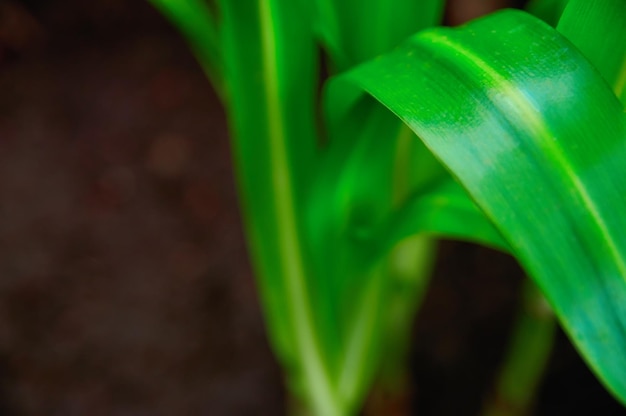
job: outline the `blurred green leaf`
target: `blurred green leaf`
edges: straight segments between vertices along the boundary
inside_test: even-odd
[[[527,11],[540,18],[555,28],[569,0],[530,0],[526,7]]]
[[[199,61],[203,66],[216,91],[223,97],[222,92],[223,85],[222,62],[218,25],[216,17],[205,1],[201,0],[148,0],[175,24],[189,41]]]
[[[305,7],[309,8],[313,17],[313,25],[322,43],[327,50],[335,68],[341,71],[375,56],[386,52],[396,46],[408,36],[420,30],[439,24],[442,17],[445,0],[396,0],[392,1],[376,0],[315,0],[309,3],[302,0]]]
[[[380,230],[372,240],[377,246],[376,253],[385,253],[401,241],[410,236],[424,233],[442,237],[475,242],[505,251],[510,251],[509,246],[485,215],[470,198],[465,190],[455,181],[450,178],[445,178],[426,189],[422,190],[410,199],[381,226]]]
[[[314,107],[317,91],[317,52],[310,26],[301,23],[307,19],[293,1],[287,0],[245,0],[237,1],[223,0],[219,2],[222,23],[221,33],[228,108],[240,194],[246,225],[248,241],[254,261],[272,342],[288,374],[292,390],[305,399],[317,414],[339,415],[341,407],[333,388],[329,365],[332,349],[329,343],[336,342],[325,323],[319,319],[319,299],[324,299],[324,289],[312,275],[307,252],[307,243],[302,233],[301,214],[309,181],[316,170],[316,124]]]
[[[622,104],[626,105],[626,0],[570,0],[556,28],[583,53],[600,72],[621,100]]]

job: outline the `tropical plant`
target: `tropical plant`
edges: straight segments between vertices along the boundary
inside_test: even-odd
[[[409,329],[432,269],[437,237],[444,236],[482,243],[514,254],[549,303],[559,322],[597,377],[618,400],[626,404],[626,221],[621,214],[626,205],[622,176],[626,162],[626,0],[532,0],[525,11],[503,10],[456,28],[440,27],[444,0],[236,0],[150,0],[175,22],[190,42],[227,111],[246,230],[272,345],[286,372],[289,388],[314,415],[355,415],[376,377],[394,381],[404,370]],[[524,294],[528,309],[522,309],[498,384],[499,394],[523,412],[527,407],[551,346],[554,323],[539,293],[529,281]],[[497,408],[486,408],[486,414],[497,414]]]

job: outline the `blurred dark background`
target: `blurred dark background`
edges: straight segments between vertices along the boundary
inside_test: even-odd
[[[284,415],[286,396],[279,368],[269,349],[242,232],[235,192],[224,113],[203,74],[178,33],[143,0],[0,0],[0,416],[44,415],[65,416]],[[441,247],[436,274],[414,329],[411,365],[410,413],[421,415],[476,415],[504,349],[523,274],[510,257],[468,244],[445,242]],[[561,333],[538,398],[536,414],[625,414],[595,381]],[[505,5],[506,1],[451,1],[446,22],[455,24]]]

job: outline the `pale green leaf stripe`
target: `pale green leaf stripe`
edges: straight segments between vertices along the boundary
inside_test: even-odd
[[[620,102],[576,49],[550,27],[522,12],[504,11],[456,30],[440,29],[421,33],[399,50],[352,72],[349,77],[402,118],[455,175],[508,241],[514,253],[534,278],[553,306],[562,324],[588,363],[605,384],[622,402],[626,402],[626,288],[624,258],[626,254],[626,219],[621,215],[626,207],[626,197],[621,180],[626,162],[626,123]]]

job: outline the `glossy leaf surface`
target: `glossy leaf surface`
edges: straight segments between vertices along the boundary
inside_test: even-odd
[[[622,214],[626,204],[622,178],[626,161],[626,121],[622,105],[596,70],[568,41],[544,23],[522,12],[504,11],[454,30],[443,28],[420,33],[395,52],[357,68],[347,76],[388,107],[408,124],[457,178],[506,239],[514,253],[545,294],[570,337],[597,375],[622,402],[626,401],[626,220]],[[611,34],[623,37],[624,33]]]

